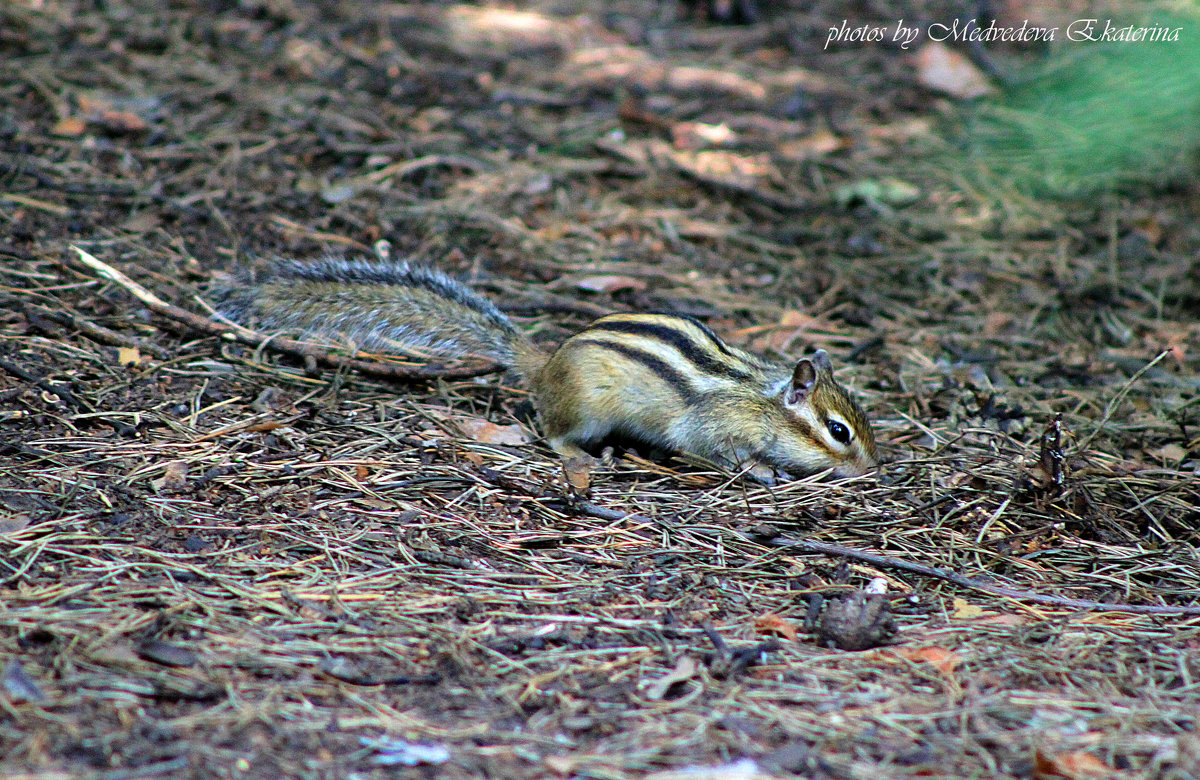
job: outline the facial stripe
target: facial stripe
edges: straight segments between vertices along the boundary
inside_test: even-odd
[[[836,460],[840,458],[840,453],[828,445],[824,437],[828,434],[820,424],[814,424],[813,416],[809,414],[800,414],[791,419],[790,424],[803,440],[811,442],[832,459]]]
[[[826,425],[826,417],[810,404],[799,410],[799,417],[805,423],[803,429],[810,440],[833,458],[840,459],[843,455],[845,448],[834,440]]]
[[[621,355],[632,361],[642,364],[676,392],[686,404],[691,405],[697,401],[699,395],[685,376],[677,369],[661,358],[648,351],[623,344],[599,339],[580,339],[577,335],[570,342],[574,347],[586,345],[603,348]]]
[[[642,336],[669,345],[702,373],[744,381],[752,379],[753,375],[712,333],[698,323],[680,318],[661,315],[652,320],[646,319],[605,319],[591,325],[586,332],[611,332]],[[696,326],[725,358],[716,357],[704,350],[694,337],[679,327],[673,327],[671,320]]]

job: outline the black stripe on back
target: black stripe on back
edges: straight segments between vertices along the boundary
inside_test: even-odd
[[[757,355],[742,350],[734,351],[705,323],[689,315],[664,312],[650,312],[659,315],[684,320],[696,326],[719,351],[735,360],[739,360],[753,364],[758,369],[769,369],[775,367],[773,363],[764,359]]]
[[[667,316],[687,321],[696,326],[709,340],[719,352],[736,359],[737,357],[731,352],[726,344],[704,323],[688,315],[672,314],[665,314],[662,316]]]
[[[661,358],[647,351],[618,343],[601,340],[580,339],[576,337],[571,340],[570,344],[596,346],[616,352],[631,360],[642,364],[676,392],[686,404],[693,405],[698,399],[698,395],[685,376]]]
[[[717,360],[696,345],[694,341],[686,334],[668,326],[649,322],[621,320],[605,321],[601,320],[589,326],[585,332],[604,331],[646,336],[667,344],[674,348],[687,360],[704,373],[743,381],[752,379],[753,375],[734,366],[731,361],[741,361],[738,357],[732,354],[716,336],[704,326],[691,320],[709,337],[721,352],[729,357],[729,362]]]

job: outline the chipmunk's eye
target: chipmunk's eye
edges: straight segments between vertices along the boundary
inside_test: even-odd
[[[835,420],[829,420],[827,423],[827,429],[834,440],[843,445],[849,445],[851,438],[851,433],[849,428],[844,424]]]

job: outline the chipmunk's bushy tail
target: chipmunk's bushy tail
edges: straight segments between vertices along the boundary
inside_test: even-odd
[[[259,270],[245,272],[214,289],[218,312],[236,322],[265,331],[280,331],[310,339],[319,339],[365,351],[431,358],[487,358],[527,378],[541,367],[547,359],[512,322],[488,300],[437,269],[405,262],[354,260],[332,258],[311,262],[281,259]]]

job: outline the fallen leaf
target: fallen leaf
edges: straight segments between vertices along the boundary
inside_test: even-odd
[[[578,289],[600,293],[612,293],[620,290],[631,289],[637,291],[646,290],[647,284],[643,281],[630,276],[612,275],[599,275],[578,280],[575,285]]]
[[[832,193],[834,201],[842,208],[847,208],[864,202],[870,205],[881,205],[891,207],[900,207],[914,203],[920,198],[920,188],[897,178],[886,177],[881,179],[861,179],[836,188]]]
[[[1049,780],[1053,778],[1067,778],[1071,780],[1082,778],[1107,777],[1114,775],[1114,770],[1092,754],[1081,752],[1073,752],[1053,754],[1047,754],[1040,751],[1036,752],[1033,776],[1036,780]]]
[[[994,93],[995,89],[980,70],[963,55],[936,41],[930,41],[915,56],[919,83],[930,89],[942,92],[959,99],[971,99]]]
[[[101,113],[98,122],[111,132],[122,133],[133,133],[145,130],[148,126],[145,120],[133,112],[118,110],[109,110]]]
[[[692,678],[696,673],[698,667],[696,661],[689,656],[684,655],[679,658],[675,667],[672,671],[648,684],[646,690],[646,697],[652,700],[661,700],[667,693],[671,687],[678,683],[684,682]]]
[[[953,616],[959,619],[974,619],[979,617],[985,612],[982,608],[976,605],[972,604],[961,598],[953,598],[954,609]]]
[[[76,117],[67,117],[60,120],[53,125],[51,129],[51,133],[57,136],[64,137],[73,137],[78,136],[84,133],[86,129],[86,123],[82,118]]]
[[[769,613],[758,617],[754,621],[754,628],[759,633],[770,633],[777,634],[791,641],[798,641],[798,631],[793,622],[785,619],[773,613]]]
[[[996,336],[1008,328],[1014,322],[1014,316],[1008,312],[990,312],[985,317],[983,328],[983,332],[985,336]]]
[[[517,424],[502,426],[477,418],[454,419],[455,424],[465,436],[481,443],[512,446],[519,446],[529,443],[531,437]]]
[[[826,156],[831,153],[845,150],[853,147],[853,141],[848,137],[838,135],[827,129],[822,129],[798,139],[781,141],[776,148],[777,153],[784,158],[796,161],[802,161]]]
[[[245,430],[249,432],[265,432],[279,429],[280,428],[285,427],[285,424],[279,421],[269,420],[247,426]]]
[[[697,149],[706,147],[727,145],[736,142],[738,136],[725,124],[715,125],[693,122],[681,122],[673,125],[671,129],[672,143],[677,149]]]
[[[118,347],[118,363],[123,366],[130,365],[136,366],[140,363],[141,359],[140,351],[135,347]]]
[[[1188,450],[1176,443],[1170,443],[1146,452],[1150,455],[1159,458],[1169,463],[1176,464],[1182,462],[1188,455]]]
[[[937,646],[926,646],[914,648],[903,648],[896,651],[897,655],[908,660],[927,663],[934,667],[939,673],[946,677],[951,677],[962,659],[958,654],[948,649]]]
[[[673,162],[682,169],[702,179],[725,183],[736,187],[753,188],[760,186],[772,179],[779,178],[778,171],[767,154],[737,154],[729,151],[709,150],[708,151],[690,152],[681,151],[671,155]]]
[[[177,460],[166,463],[162,477],[151,481],[151,485],[157,493],[173,493],[182,491],[186,486],[186,479],[188,472],[188,464],[184,461]]]
[[[563,459],[562,464],[565,477],[568,483],[577,493],[586,494],[590,489],[593,461],[590,457],[569,457]]]

